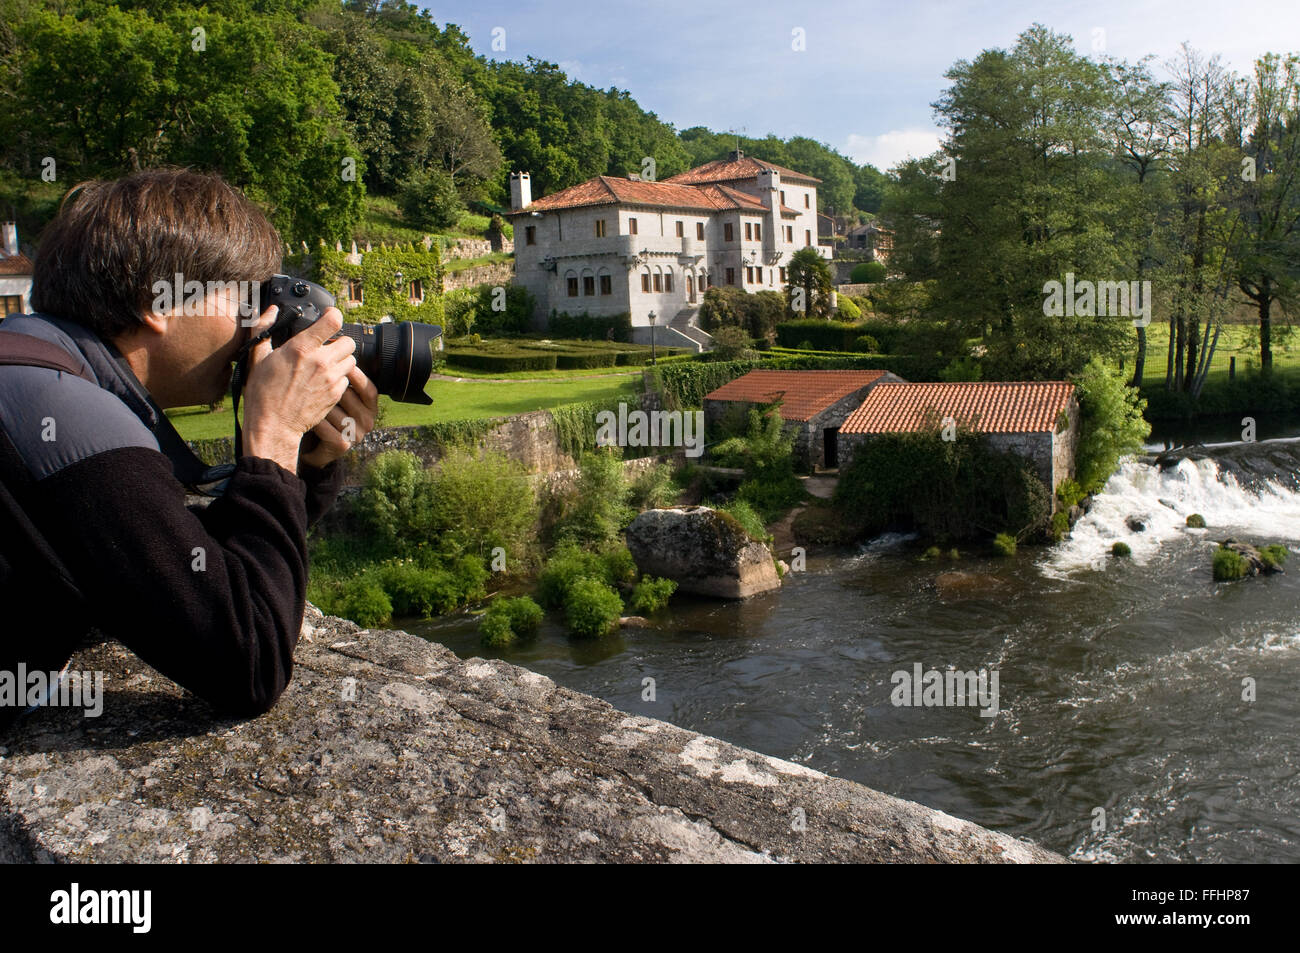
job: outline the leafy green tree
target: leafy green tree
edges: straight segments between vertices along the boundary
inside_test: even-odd
[[[449,173],[439,167],[435,166],[415,174],[400,186],[399,205],[406,220],[415,226],[440,231],[452,228],[466,209],[454,182]]]
[[[1093,354],[1118,355],[1124,349],[1127,320],[1110,316],[1053,316],[1044,313],[1045,284],[1064,280],[1067,273],[1100,281],[1129,277],[1128,254],[1116,247],[1111,225],[1117,210],[1104,123],[1106,88],[1102,68],[1075,53],[1071,38],[1036,25],[1020,35],[1012,51],[987,50],[971,62],[960,61],[946,74],[953,83],[934,107],[951,132],[944,155],[925,163],[938,173],[936,305],[941,314],[964,325],[969,336],[982,338],[987,351],[985,369],[994,379],[1059,378],[1082,368]]]
[[[1150,433],[1150,426],[1142,416],[1147,404],[1135,388],[1126,386],[1122,376],[1112,370],[1099,358],[1095,358],[1074,378],[1080,407],[1080,436],[1076,454],[1076,480],[1086,493],[1093,493],[1100,489],[1118,466],[1121,457],[1141,451],[1144,442]]]
[[[1261,366],[1266,373],[1272,370],[1273,309],[1276,305],[1300,303],[1300,56],[1268,54],[1257,61],[1249,98],[1251,127],[1245,151],[1253,166],[1253,175],[1238,176],[1240,238],[1234,278],[1239,288],[1257,308]]]
[[[829,317],[831,311],[830,302],[832,279],[829,266],[816,248],[806,247],[794,252],[787,265],[787,284],[785,290],[787,311],[797,317],[811,316],[818,317]]]

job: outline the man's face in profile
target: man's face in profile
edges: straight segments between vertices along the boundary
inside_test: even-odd
[[[187,314],[185,307],[176,307],[167,317],[166,327],[157,343],[157,350],[150,359],[149,388],[155,400],[164,408],[208,404],[218,401],[228,392],[232,373],[232,364],[242,344],[248,339],[255,317],[247,317],[247,308],[241,313],[239,292],[235,287],[207,294],[197,306],[198,314]]]

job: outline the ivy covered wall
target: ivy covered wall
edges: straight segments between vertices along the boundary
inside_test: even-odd
[[[358,253],[359,263],[353,263],[349,252],[322,244],[310,252],[304,250],[286,255],[283,263],[287,271],[307,277],[323,286],[335,295],[348,321],[354,323],[375,323],[388,314],[395,321],[415,321],[441,325],[443,318],[443,266],[439,243],[435,242],[427,249],[421,244],[382,246]],[[351,308],[343,307],[348,300],[348,282],[360,280],[362,288],[362,304]],[[424,299],[416,305],[410,302],[413,281],[420,281]]]

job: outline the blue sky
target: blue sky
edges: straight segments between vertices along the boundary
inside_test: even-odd
[[[421,3],[440,24],[455,22],[469,35],[474,50],[491,58],[521,60],[530,55],[560,64],[571,77],[599,88],[626,88],[641,106],[680,129],[700,124],[716,130],[743,130],[745,135],[804,135],[829,144],[859,162],[869,161],[885,169],[910,154],[925,155],[937,148],[939,134],[931,107],[947,84],[943,75],[956,59],[971,59],[985,48],[1013,46],[1016,36],[1035,21],[1072,36],[1079,51],[1093,56],[1094,41],[1103,44],[1105,53],[1132,60],[1153,52],[1161,64],[1186,40],[1204,52],[1221,54],[1227,67],[1245,72],[1262,52],[1300,52],[1300,4],[1292,0],[1215,0],[1062,2],[1058,3],[854,2],[829,1],[812,4],[752,0],[742,3],[707,0],[540,0],[478,0],[443,4]],[[794,29],[802,29],[806,49],[794,51]],[[500,28],[505,50],[492,51],[494,30]]]

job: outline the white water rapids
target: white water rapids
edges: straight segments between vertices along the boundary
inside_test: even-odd
[[[1213,459],[1183,460],[1166,469],[1133,460],[1126,461],[1093,499],[1089,512],[1074,524],[1069,538],[1056,545],[1039,566],[1046,575],[1053,576],[1104,567],[1115,541],[1128,543],[1135,563],[1145,565],[1169,542],[1182,538],[1204,539],[1206,547],[1233,534],[1245,541],[1261,544],[1280,542],[1295,550],[1300,544],[1300,494],[1275,482],[1266,482],[1257,494],[1241,486],[1235,476]],[[1187,528],[1186,517],[1198,513],[1206,520],[1207,529]],[[1130,518],[1144,524],[1143,531],[1134,530],[1128,523]]]

